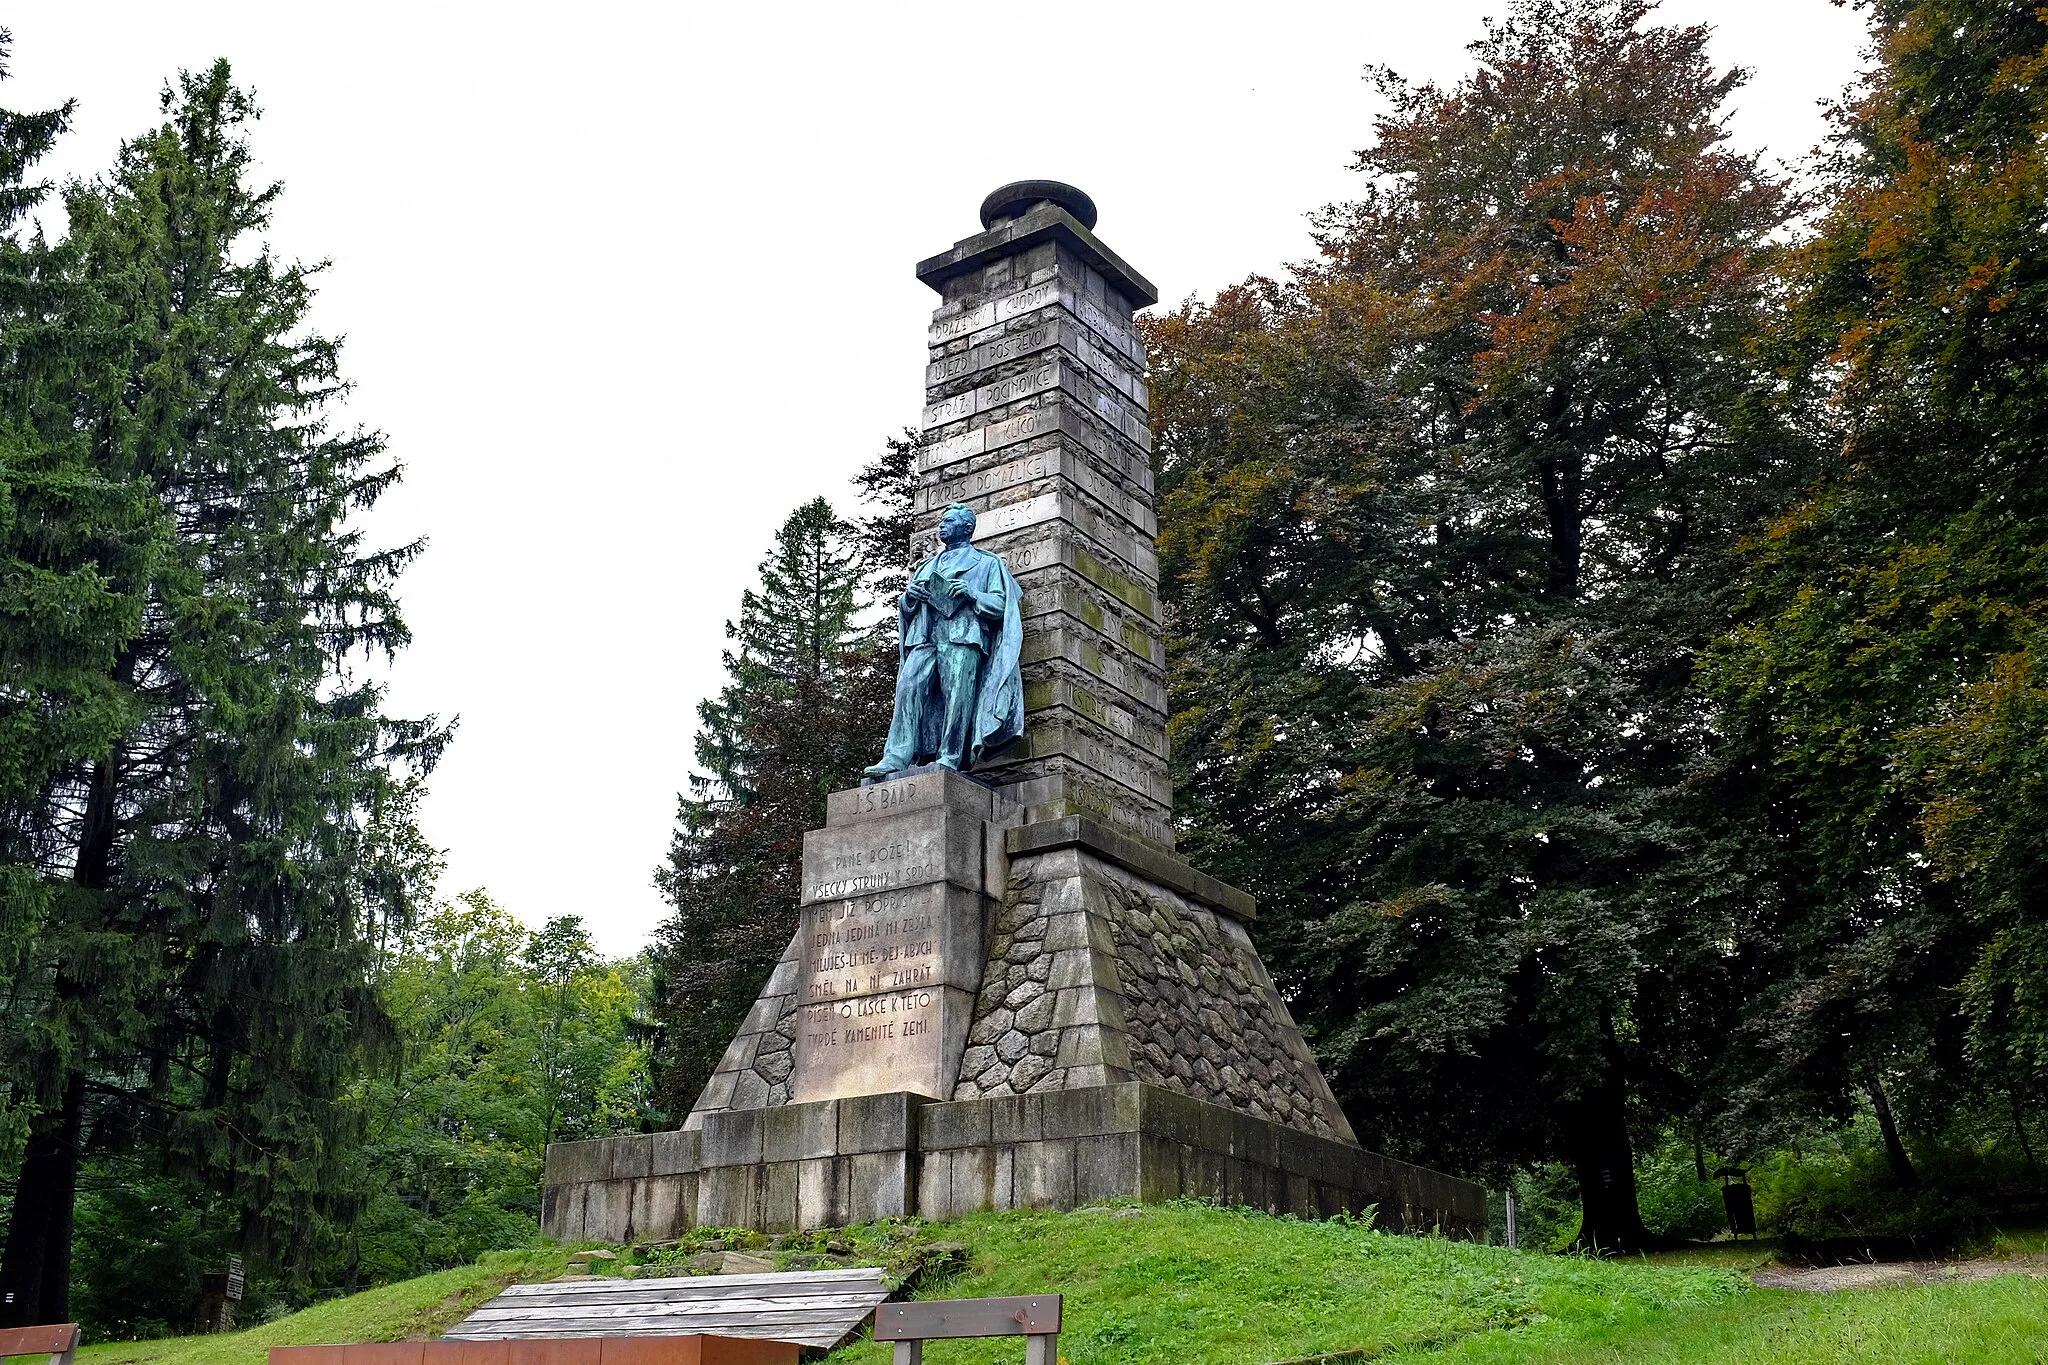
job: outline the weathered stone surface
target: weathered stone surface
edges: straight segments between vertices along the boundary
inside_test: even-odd
[[[935,770],[903,776],[833,793],[827,797],[827,828],[866,824],[878,818],[939,809],[949,810],[968,820],[986,820],[994,817],[994,798],[989,789],[956,773]]]
[[[773,1272],[778,1268],[772,1259],[732,1251],[703,1252],[687,1258],[683,1264],[691,1274],[716,1275],[756,1274]]]
[[[890,991],[804,1005],[800,1011],[791,1097],[798,1103],[903,1090],[940,1099],[952,1090],[972,1019],[974,994],[956,987],[942,985]]]
[[[1148,495],[1126,487],[1094,462],[1056,440],[1036,449],[978,468],[969,460],[918,491],[915,506],[920,515],[934,517],[952,502],[966,503],[978,512],[977,539],[989,539],[1027,524],[1005,510],[1017,503],[1064,490],[1077,497],[1088,499],[1128,524],[1120,532],[1149,538],[1157,534],[1157,520]]]
[[[1056,305],[1012,328],[997,326],[969,337],[963,346],[943,348],[926,367],[927,389],[939,394],[979,385],[986,376],[1009,367],[1027,367],[1047,351],[1058,350],[1079,361],[1099,380],[1142,407],[1149,401],[1142,375],[1121,348],[1109,346]]]
[[[980,892],[983,878],[980,821],[941,808],[910,811],[808,832],[804,841],[801,903],[805,905],[948,881],[972,892]]]
[[[1348,1141],[1351,1130],[1236,916],[1250,913],[1249,899],[1187,871],[1179,891],[1099,855],[1113,852],[1164,871],[1173,860],[1098,832],[1092,850],[1077,827],[1035,836],[1021,832],[1011,841],[1010,883],[996,920],[975,1028],[1002,1012],[1006,1031],[963,1063],[953,1096],[958,1100],[1034,1093],[1066,1087],[1070,1068],[1103,1066],[1107,1080],[1124,1075],[1249,1115]],[[1199,889],[1235,913],[1225,915],[1185,893]]]

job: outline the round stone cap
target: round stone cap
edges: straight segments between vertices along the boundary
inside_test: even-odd
[[[991,228],[998,221],[1020,216],[1039,202],[1051,201],[1069,213],[1085,227],[1092,230],[1097,220],[1097,207],[1087,194],[1074,186],[1054,180],[1024,180],[1007,184],[990,193],[980,204],[979,216],[984,229]]]

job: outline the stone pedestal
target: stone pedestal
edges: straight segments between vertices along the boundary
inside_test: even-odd
[[[797,1013],[791,1098],[796,1103],[899,1091],[940,1099],[952,1093],[982,971],[989,917],[988,832],[996,801],[989,789],[950,771],[934,770],[834,795],[828,803],[827,827],[805,836],[802,883],[803,923],[795,944]]]
[[[551,1147],[542,1225],[553,1237],[651,1238],[699,1223],[783,1230],[885,1216],[1197,1195],[1310,1215],[1374,1207],[1384,1226],[1481,1235],[1485,1210],[1478,1186],[1364,1152],[1249,937],[1254,901],[1174,856],[1144,348],[1131,318],[1157,291],[1094,236],[1095,207],[1072,187],[1027,181],[983,203],[983,230],[916,268],[942,300],[930,328],[918,509],[929,536],[949,501],[977,510],[977,543],[1003,556],[1023,589],[1026,735],[968,775],[929,770],[830,796],[825,827],[804,840],[801,926],[679,1133]]]

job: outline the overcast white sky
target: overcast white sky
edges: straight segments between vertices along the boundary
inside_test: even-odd
[[[819,491],[845,503],[852,472],[919,411],[929,295],[912,264],[977,229],[976,205],[996,185],[1026,176],[1068,179],[1096,198],[1102,237],[1174,301],[1306,255],[1305,212],[1351,193],[1350,152],[1367,141],[1374,106],[1360,69],[1380,61],[1413,78],[1456,79],[1481,19],[1505,1],[1045,0],[1019,4],[893,3],[359,0],[320,6],[276,0],[33,0],[8,6],[15,66],[0,101],[17,109],[79,99],[75,128],[54,159],[56,174],[94,173],[155,117],[158,88],[176,70],[226,56],[266,110],[255,137],[264,172],[287,185],[270,241],[284,255],[333,261],[314,318],[346,339],[353,419],[386,432],[408,478],[376,513],[385,540],[427,535],[431,547],[403,585],[416,642],[394,673],[394,708],[461,716],[460,737],[432,779],[426,833],[448,852],[447,892],[482,884],[527,922],[580,913],[614,954],[642,945],[664,910],[650,884],[690,762],[695,702],[719,685],[723,625],[781,517]],[[1854,76],[1863,37],[1859,16],[1826,0],[1666,0],[1667,20],[1716,24],[1718,61],[1755,68],[1732,123],[1738,142],[1795,158],[1822,136],[1817,104]]]

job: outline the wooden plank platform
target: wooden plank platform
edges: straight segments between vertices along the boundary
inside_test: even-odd
[[[684,1336],[456,1341],[440,1340],[269,1348],[269,1365],[797,1365],[800,1346],[786,1341],[693,1335]]]
[[[792,1342],[829,1349],[848,1337],[889,1294],[879,1267],[837,1270],[623,1280],[601,1279],[511,1286],[443,1335],[448,1342],[594,1337],[619,1338],[699,1334]]]

